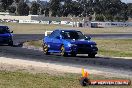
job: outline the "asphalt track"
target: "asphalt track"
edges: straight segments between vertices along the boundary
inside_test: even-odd
[[[50,55],[47,56],[43,54],[43,52],[38,50],[34,50],[22,48],[22,43],[26,41],[34,40],[38,40],[43,38],[45,36],[42,34],[17,34],[15,35],[14,36],[14,47],[7,46],[3,45],[5,46],[0,46],[0,56],[8,57],[17,58],[29,60],[39,61],[46,62],[46,61],[50,62],[48,61],[55,62],[53,61],[58,62],[69,63],[85,65],[89,64],[90,65],[97,66],[110,67],[120,69],[131,70],[132,72],[132,59],[118,59],[118,58],[116,59],[107,57],[103,57],[89,58],[86,56],[69,57],[63,57],[58,54]],[[132,39],[132,34],[126,35],[127,34],[123,35],[117,35],[113,34],[112,38],[116,38],[120,36],[125,36],[123,37],[124,38],[120,37],[121,39],[128,38]],[[90,35],[95,38],[95,37],[98,38],[107,38],[105,37],[109,35]]]

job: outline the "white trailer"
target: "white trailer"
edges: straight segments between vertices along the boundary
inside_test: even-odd
[[[19,20],[19,23],[31,23],[36,24],[40,23],[40,21],[32,20]]]

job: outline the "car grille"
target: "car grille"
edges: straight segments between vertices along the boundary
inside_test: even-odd
[[[91,47],[91,45],[85,44],[77,44],[78,48],[82,48]]]
[[[9,37],[0,37],[0,42],[7,42],[12,38]]]
[[[95,47],[91,47],[91,45],[85,44],[77,44],[78,48],[78,53],[87,53],[97,51],[97,48]]]

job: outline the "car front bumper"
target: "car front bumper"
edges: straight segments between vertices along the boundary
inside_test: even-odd
[[[12,42],[12,38],[0,38],[0,44],[7,44],[11,42]]]
[[[66,47],[66,52],[68,53],[72,53],[73,52],[77,54],[88,54],[92,53],[93,54],[97,54],[98,50],[98,48],[96,47]]]

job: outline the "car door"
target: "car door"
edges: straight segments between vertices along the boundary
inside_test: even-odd
[[[49,36],[47,40],[47,44],[48,44],[50,50],[54,50],[54,46],[53,42],[55,34],[55,31],[53,31]]]
[[[63,43],[62,44],[62,39],[60,35],[60,32],[58,31],[57,30],[53,40],[53,44],[54,48],[52,48],[56,51],[60,51],[61,46]]]

